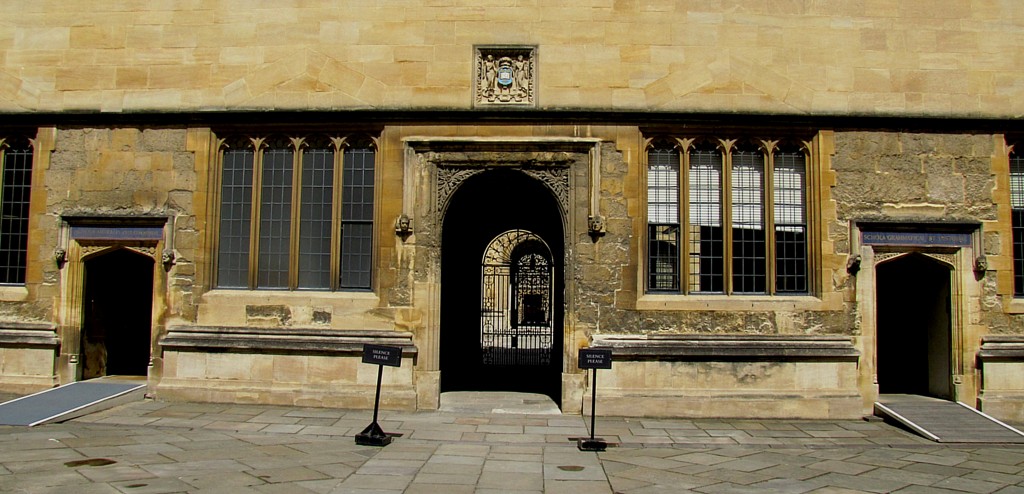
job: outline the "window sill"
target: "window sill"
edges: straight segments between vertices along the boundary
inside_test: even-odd
[[[379,302],[379,297],[373,291],[326,291],[288,290],[273,290],[259,289],[255,290],[243,289],[214,289],[202,295],[204,299],[215,300],[230,299],[234,301],[244,301],[248,303],[265,303],[275,301],[314,301],[334,302],[348,300],[352,301]]]
[[[0,286],[0,301],[5,302],[18,302],[28,300],[28,288],[24,286]]]
[[[1024,314],[1024,298],[1008,297],[1007,296],[1008,302],[1004,304],[1004,312],[1010,314]]]
[[[831,304],[820,298],[808,295],[796,296],[738,295],[690,295],[668,294],[645,294],[638,298],[636,305],[636,310],[703,310],[726,311],[750,311],[807,310],[832,310]]]

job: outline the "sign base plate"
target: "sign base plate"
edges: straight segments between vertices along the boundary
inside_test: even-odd
[[[384,447],[392,442],[393,436],[388,434],[384,433],[377,422],[373,422],[361,432],[355,435],[355,441],[357,445]]]
[[[577,441],[578,449],[581,451],[593,451],[598,452],[605,451],[608,445],[606,441],[602,438],[579,438]]]

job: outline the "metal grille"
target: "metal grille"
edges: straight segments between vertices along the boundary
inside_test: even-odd
[[[680,276],[678,251],[680,230],[679,225],[679,173],[680,163],[678,151],[674,148],[654,148],[648,152],[648,231],[648,289],[654,291],[676,291],[680,289],[679,280]]]
[[[326,147],[305,149],[302,156],[302,191],[300,209],[299,256],[298,289],[331,289],[332,208],[333,198],[334,163],[334,150]]]
[[[250,234],[252,203],[253,171],[254,153],[252,149],[228,149],[223,152],[219,240],[218,270],[217,283],[220,288],[248,288]]]
[[[4,152],[2,195],[2,217],[0,217],[0,284],[23,284],[25,280],[27,250],[29,209],[33,152],[31,145],[27,142],[16,144]]]
[[[806,188],[805,154],[800,151],[780,151],[775,153],[773,177],[776,272],[776,293],[808,293],[807,272],[807,234],[805,198]]]
[[[733,293],[766,293],[766,240],[764,226],[764,157],[760,151],[739,149],[732,154],[732,267]]]
[[[688,292],[724,292],[724,233],[721,222],[722,214],[722,154],[712,146],[693,149],[689,156],[689,219],[688,223],[689,245],[689,269]]]
[[[340,286],[344,288],[352,288],[369,289],[371,285],[373,212],[374,206],[374,173],[375,151],[369,148],[346,149],[344,156],[343,173],[341,266],[340,271]]]
[[[1024,296],[1024,157],[1014,151],[1010,156],[1010,186],[1012,214],[1013,258],[1014,274],[1014,296]]]
[[[279,289],[289,287],[289,253],[290,247],[293,168],[294,149],[281,146],[265,150],[263,155],[259,243],[259,252],[257,276],[257,288]]]
[[[549,250],[535,234],[520,230],[512,230],[496,237],[488,246],[482,267],[481,286],[481,347],[482,363],[486,365],[506,365],[539,366],[550,364],[552,347],[552,265]]]

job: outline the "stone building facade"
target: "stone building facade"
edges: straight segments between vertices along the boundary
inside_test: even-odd
[[[892,2],[587,0],[570,2],[410,1],[107,1],[10,4],[19,21],[0,27],[4,223],[0,234],[0,389],[23,392],[105,375],[146,375],[152,395],[165,399],[358,407],[372,407],[377,368],[360,362],[364,343],[402,347],[402,366],[385,373],[383,406],[408,409],[436,409],[443,391],[504,389],[548,393],[566,411],[577,411],[592,390],[576,359],[579,348],[610,348],[615,363],[599,382],[602,414],[661,416],[858,417],[883,393],[923,394],[964,402],[1004,419],[1024,420],[1024,214],[1024,162],[1014,145],[1024,133],[1024,77],[1020,73],[1024,12],[999,2],[957,0]]]

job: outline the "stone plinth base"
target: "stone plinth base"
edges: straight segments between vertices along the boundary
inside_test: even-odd
[[[613,369],[597,371],[597,414],[612,416],[755,418],[823,418],[837,419],[862,417],[862,400],[857,387],[857,362],[859,355],[849,338],[841,337],[706,335],[677,335],[653,337],[638,336],[595,336],[592,347],[612,349]],[[587,391],[585,401],[589,403],[591,389]]]
[[[1001,420],[1019,423],[1024,422],[1024,336],[1014,335],[1008,336],[988,336],[984,338],[978,357],[982,371],[981,391],[978,400],[978,408],[987,414]]]
[[[20,394],[26,394],[50,388],[58,384],[55,364],[60,343],[54,325],[47,324],[5,322],[0,329],[0,391]]]
[[[400,332],[275,328],[179,327],[170,329],[167,336],[160,341],[163,346],[163,376],[156,388],[156,394],[160,399],[210,402],[249,403],[365,409],[373,409],[379,365],[361,363],[363,344],[398,346],[404,350],[401,367],[385,367],[382,374],[381,409],[415,410],[417,406],[417,391],[414,380],[413,360],[417,353],[411,341],[411,334]]]

